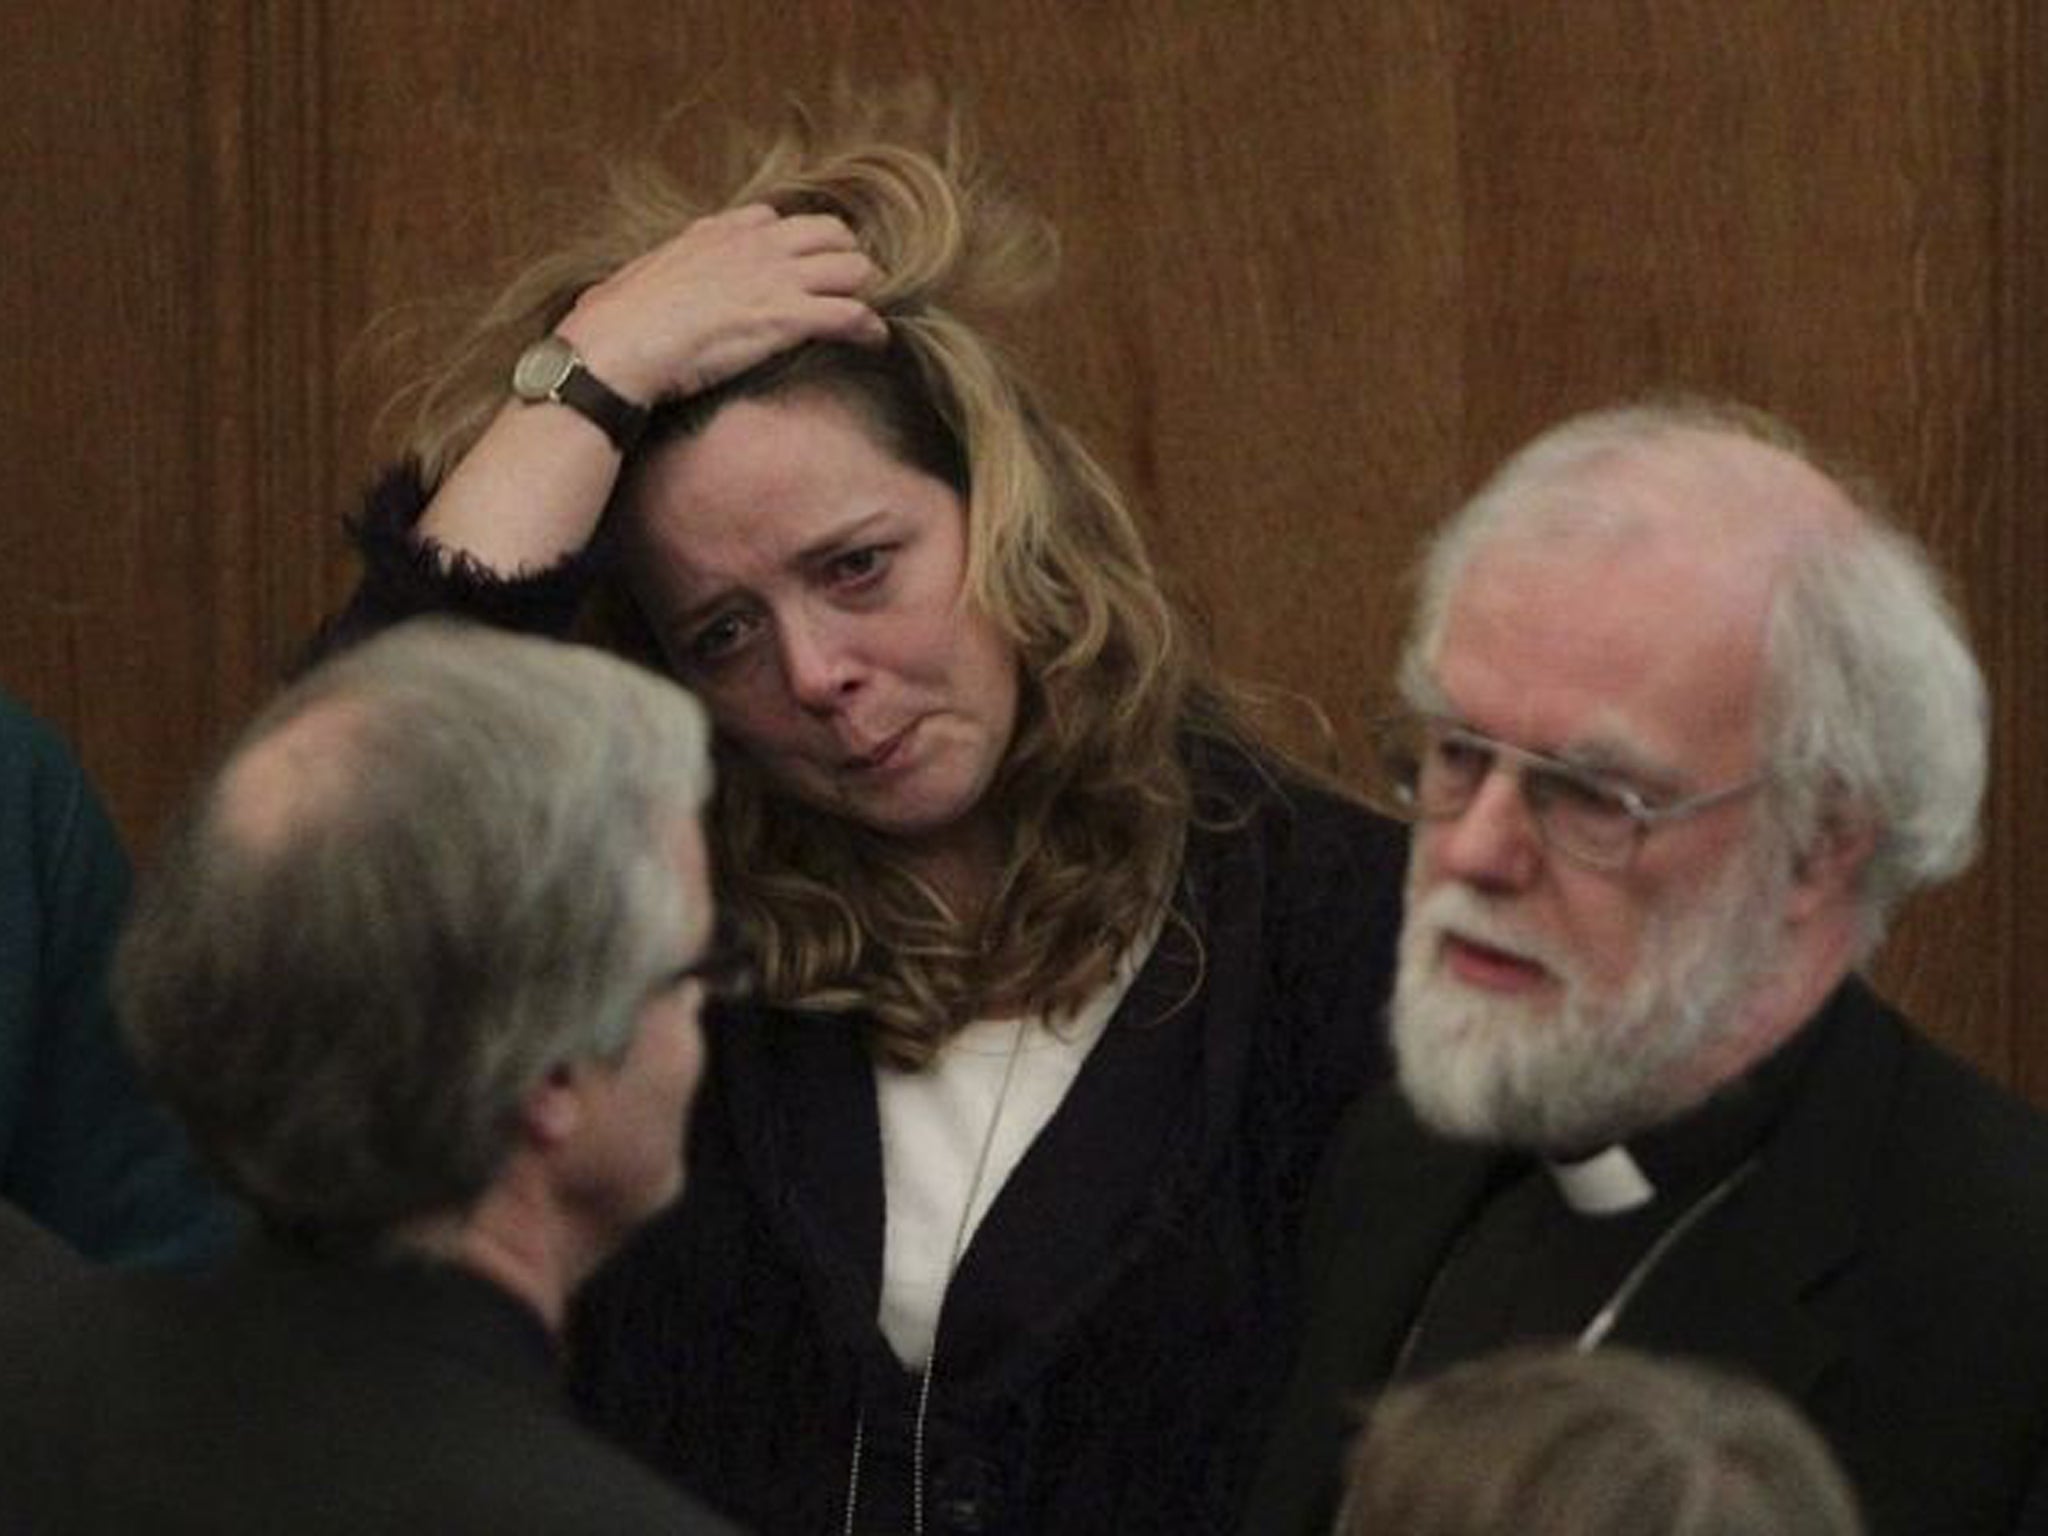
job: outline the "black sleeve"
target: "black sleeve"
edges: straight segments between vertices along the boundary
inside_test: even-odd
[[[1281,804],[1266,816],[1271,906],[1265,943],[1277,996],[1285,1000],[1290,1050],[1297,1054],[1299,1080],[1312,1086],[1304,1111],[1327,1129],[1354,1098],[1391,1074],[1385,1013],[1395,970],[1407,849],[1406,830],[1337,793],[1282,776],[1276,792]]]
[[[465,617],[496,627],[546,636],[567,635],[594,579],[606,562],[603,539],[542,568],[505,575],[489,570],[467,554],[455,553],[417,533],[416,525],[430,497],[417,464],[407,460],[389,471],[372,488],[346,529],[363,562],[362,580],[348,602],[322,625],[308,648],[307,665],[407,619],[428,613]]]

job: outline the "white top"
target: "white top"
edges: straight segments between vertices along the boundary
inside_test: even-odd
[[[1111,980],[1071,1019],[1051,1028],[1039,1017],[978,1020],[965,1026],[923,1070],[913,1072],[885,1065],[876,1068],[885,1200],[885,1238],[878,1324],[900,1361],[915,1370],[929,1359],[957,1242],[962,1254],[1002,1186],[1057,1109],[1126,992],[1156,935],[1156,930],[1122,960]],[[986,1144],[987,1156],[978,1185],[974,1175]]]

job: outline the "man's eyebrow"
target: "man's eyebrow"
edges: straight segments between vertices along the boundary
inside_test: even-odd
[[[1634,787],[1645,792],[1674,793],[1683,787],[1686,778],[1674,765],[1651,756],[1630,740],[1608,734],[1592,734],[1569,741],[1547,754],[1576,769],[1598,776],[1628,781]]]
[[[1642,792],[1677,793],[1684,785],[1684,776],[1668,763],[1652,757],[1634,742],[1620,735],[1594,732],[1559,743],[1528,744],[1492,734],[1453,708],[1431,713],[1452,728],[1528,752],[1568,769],[1595,777],[1622,780]]]
[[[1408,707],[1453,726],[1533,751],[1564,766],[1599,777],[1626,781],[1631,787],[1646,795],[1672,795],[1684,792],[1687,777],[1672,764],[1652,756],[1629,737],[1612,728],[1591,731],[1565,742],[1533,745],[1493,738],[1454,704],[1432,669],[1426,666],[1411,669],[1400,679],[1399,694]]]

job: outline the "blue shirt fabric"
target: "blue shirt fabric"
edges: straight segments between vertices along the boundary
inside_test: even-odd
[[[232,1246],[238,1225],[235,1208],[198,1173],[182,1135],[141,1087],[115,1026],[106,990],[107,969],[129,893],[129,867],[111,822],[73,755],[54,732],[5,695],[0,695],[0,1199],[11,1203],[88,1258],[113,1263],[185,1268],[216,1257]]]

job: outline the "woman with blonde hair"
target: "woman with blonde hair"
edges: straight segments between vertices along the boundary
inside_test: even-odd
[[[380,485],[356,527],[367,574],[332,641],[426,608],[563,632],[590,596],[707,704],[720,738],[713,834],[721,902],[760,972],[757,999],[708,1019],[713,1061],[693,1133],[690,1193],[595,1289],[579,1325],[575,1378],[592,1419],[704,1497],[760,1531],[1202,1532],[1230,1527],[1296,1325],[1295,1232],[1313,1164],[1341,1105],[1383,1071],[1382,1024],[1404,848],[1394,831],[1264,746],[1194,651],[1118,490],[984,329],[1045,285],[1052,235],[979,168],[957,127],[926,112],[841,108],[829,126],[802,121],[757,152],[724,195],[696,201],[653,173],[617,185],[582,240],[522,274],[428,385],[410,459]]]

